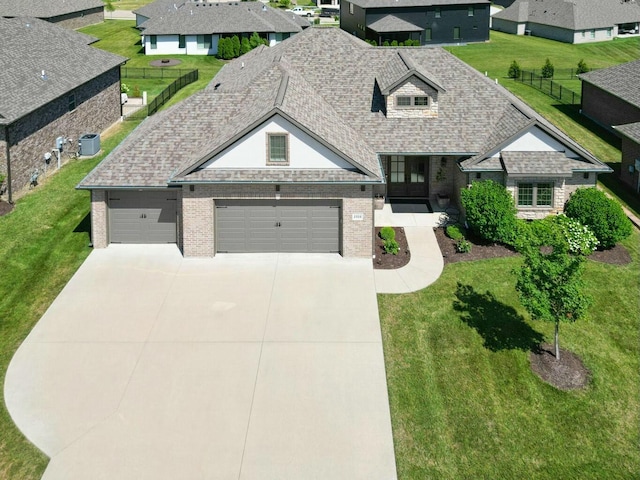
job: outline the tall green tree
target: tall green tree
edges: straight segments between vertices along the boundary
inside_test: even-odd
[[[524,263],[519,270],[516,286],[521,302],[534,319],[554,322],[555,326],[554,336],[555,354],[556,360],[560,360],[559,337],[559,325],[561,321],[574,322],[584,317],[592,300],[584,291],[582,276],[585,257],[581,255],[570,255],[565,242],[555,240],[551,246],[530,245],[522,250],[524,257]],[[552,252],[546,253],[550,247]]]

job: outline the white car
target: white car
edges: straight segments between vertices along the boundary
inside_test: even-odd
[[[286,11],[302,16],[310,17],[314,16],[314,12],[313,10],[305,9],[302,7],[298,6]]]

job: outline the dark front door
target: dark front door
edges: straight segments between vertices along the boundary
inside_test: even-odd
[[[428,156],[414,156],[392,155],[387,157],[387,183],[388,187],[387,194],[388,197],[428,197]]]

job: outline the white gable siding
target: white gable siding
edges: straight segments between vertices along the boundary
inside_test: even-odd
[[[528,131],[508,145],[503,148],[502,151],[552,151],[565,152],[568,157],[573,158],[578,158],[578,155],[574,152],[568,149],[564,145],[547,134],[537,127],[533,127]],[[499,156],[499,152],[497,154],[493,156]]]
[[[208,162],[204,168],[222,168],[259,169],[270,168],[281,169],[285,168],[294,169],[334,169],[338,168],[353,169],[353,166],[304,132],[280,116],[274,116]],[[267,166],[267,133],[286,133],[289,132],[289,166]]]

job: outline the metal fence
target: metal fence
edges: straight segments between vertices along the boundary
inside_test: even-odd
[[[146,105],[132,114],[126,116],[124,120],[141,120],[157,112],[157,110],[161,107],[181,89],[185,86],[198,80],[198,70],[192,70],[190,71],[184,70],[186,73],[175,80],[158,95],[154,98]]]
[[[121,67],[120,71],[121,73],[121,78],[136,78],[151,79],[178,78],[191,72],[193,70],[185,69],[161,68],[133,67]]]
[[[575,92],[568,88],[561,85],[550,78],[545,78],[533,71],[521,71],[521,76],[515,79],[515,80],[531,86],[556,99],[563,103],[571,105],[579,105],[581,102],[581,94]],[[575,72],[572,76],[567,79],[575,79]],[[559,78],[555,73],[554,71],[554,78]],[[576,72],[572,69],[565,69],[566,70]]]

